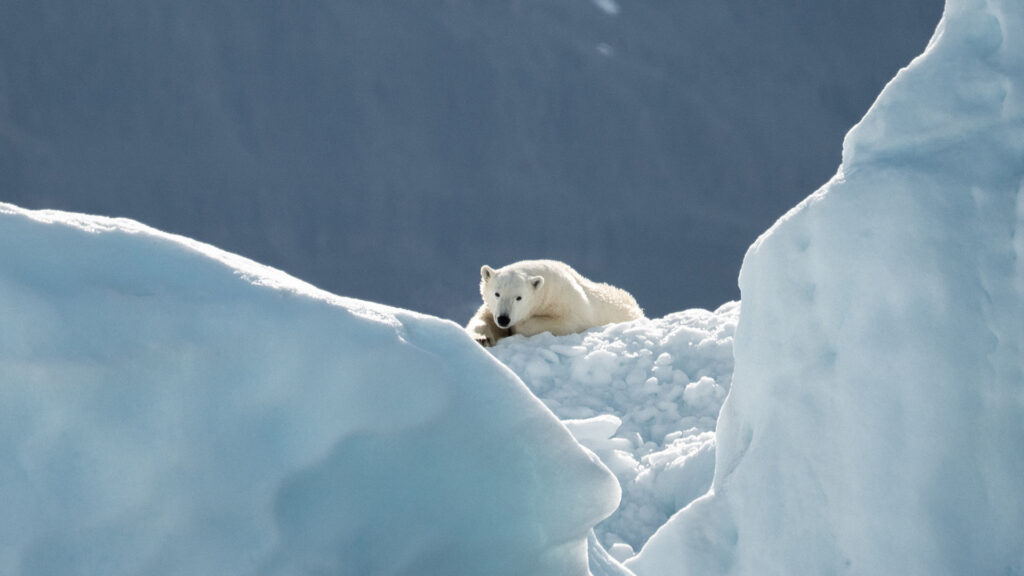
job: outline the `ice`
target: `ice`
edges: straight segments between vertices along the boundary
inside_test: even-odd
[[[596,527],[597,538],[618,560],[633,555],[626,549],[637,550],[671,515],[708,490],[714,470],[714,433],[718,412],[732,377],[732,339],[741,306],[731,302],[714,311],[688,310],[660,318],[606,326],[580,334],[557,337],[547,334],[526,338],[519,336],[503,339],[491,350],[495,356],[517,373],[531,390],[559,416],[579,442],[594,452],[617,477],[622,488],[622,501],[616,513]]]
[[[607,469],[585,451],[523,384],[452,323],[414,313],[334,296],[254,262],[128,221],[53,212],[30,212],[0,203],[0,477],[0,573],[13,575],[140,574],[587,574],[587,535],[618,503],[619,487]]]
[[[700,408],[706,408],[705,412],[711,412],[711,416],[716,416],[722,400],[726,393],[725,389],[717,383],[714,379],[707,377],[703,377],[699,381],[688,384],[683,392],[683,398],[686,403],[692,406]]]
[[[1024,180],[1024,5],[1018,0],[949,0],[942,22],[926,52],[898,74],[845,141],[843,162],[835,178],[781,219],[748,250],[740,277],[743,311],[736,330],[734,379],[718,423],[715,477],[710,491],[675,516],[626,564],[639,576],[675,574],[952,574],[1024,574],[1024,322],[1023,184]]]
[[[787,214],[749,248],[740,277],[743,303],[614,325],[568,336],[511,337],[484,351],[451,322],[325,292],[244,258],[128,220],[0,207],[0,573],[17,575],[136,574],[504,574],[625,576],[797,574],[1024,574],[1024,132],[1024,7],[1019,0],[952,0],[928,49],[893,80],[844,142],[842,164],[833,179]],[[652,220],[636,230],[656,231],[666,223]],[[581,236],[588,253],[607,249]],[[375,221],[357,209],[347,217]],[[636,6],[609,21],[626,21]],[[33,157],[50,158],[42,143]]]

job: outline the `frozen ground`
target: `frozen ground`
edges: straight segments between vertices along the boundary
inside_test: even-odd
[[[555,417],[507,370],[451,322],[328,294],[272,269],[193,241],[158,232],[134,222],[55,212],[29,212],[0,203],[0,487],[0,573],[27,576],[219,574],[584,575],[587,570],[587,537],[593,525],[614,511],[620,492],[613,476],[578,445]]]
[[[951,0],[928,50],[895,78],[844,142],[843,166],[830,182],[787,214],[750,247],[739,278],[744,301],[712,312],[690,311],[563,338],[508,339],[489,353],[449,321],[332,295],[238,256],[129,221],[0,207],[0,573],[17,575],[160,574],[586,575],[629,576],[617,557],[637,576],[807,574],[1024,575],[1024,138],[1024,4],[1019,0]]]
[[[713,312],[692,309],[660,318],[598,328],[582,334],[557,337],[546,334],[530,338],[518,336],[502,340],[492,350],[494,355],[517,373],[529,387],[563,422],[580,442],[595,452],[619,479],[623,494],[619,510],[595,529],[601,542],[620,560],[631,556],[669,517],[709,488],[714,470],[714,433],[717,415],[731,382],[733,333],[739,314],[739,303],[730,303]]]

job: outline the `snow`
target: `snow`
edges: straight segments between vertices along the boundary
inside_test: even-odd
[[[491,352],[521,377],[530,390],[562,420],[576,439],[599,457],[617,477],[622,488],[622,501],[616,513],[595,528],[599,542],[620,560],[630,557],[670,516],[709,489],[714,469],[714,434],[718,412],[728,390],[733,370],[732,343],[740,306],[733,301],[713,312],[697,309],[674,313],[659,319],[647,319],[590,330],[582,334],[555,337],[547,333],[529,338],[518,336],[502,339]]]
[[[620,491],[613,477],[510,372],[448,321],[327,294],[280,272],[190,240],[161,233],[134,222],[55,212],[30,212],[0,204],[0,319],[0,494],[0,573],[26,575],[73,574],[587,574],[587,532],[615,509]]]
[[[781,219],[748,250],[740,276],[743,311],[734,337],[735,374],[717,426],[716,468],[711,490],[668,521],[626,565],[639,576],[675,574],[1024,574],[1024,300],[1024,8],[1019,0],[951,0],[929,48],[886,87],[870,111],[845,139],[843,165],[831,181]]]
[[[844,142],[842,164],[834,177],[750,245],[740,275],[742,302],[599,328],[571,336],[510,337],[488,351],[473,343],[458,325],[434,317],[331,294],[252,261],[133,221],[0,206],[0,537],[0,574],[505,574],[623,576],[798,574],[1024,574],[1024,143],[1024,12],[1020,0],[949,0],[938,30],[925,52],[892,80]],[[617,42],[607,62],[623,60],[631,46]],[[624,21],[645,7],[631,4],[609,21]]]
[[[707,490],[713,475],[715,419],[732,377],[732,336],[739,314],[739,303],[600,328],[579,335],[506,338],[488,354],[451,322],[326,293],[270,268],[189,239],[163,233],[131,221],[0,205],[0,250],[6,257],[0,276],[0,315],[13,327],[0,336],[4,434],[0,472],[7,530],[0,532],[0,571],[13,574],[88,573],[293,573],[307,569],[379,574],[417,573],[562,574],[629,574],[621,565],[670,516]]]

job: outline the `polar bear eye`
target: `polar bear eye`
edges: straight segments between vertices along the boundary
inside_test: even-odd
[[[522,296],[517,296],[516,299],[516,301],[520,301],[522,300]]]
[[[500,293],[496,292],[494,293],[495,297],[499,297],[500,299]]]

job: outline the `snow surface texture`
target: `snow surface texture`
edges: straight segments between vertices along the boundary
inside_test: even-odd
[[[731,381],[733,333],[739,313],[739,303],[729,303],[714,312],[693,310],[672,314],[664,318],[611,325],[579,334],[557,337],[547,334],[527,338],[515,336],[501,340],[491,352],[519,375],[527,385],[566,425],[579,441],[595,453],[618,477],[623,493],[618,511],[595,529],[601,542],[619,560],[630,557],[670,516],[709,489],[714,471],[714,432],[718,413]]]
[[[614,511],[620,492],[614,478],[517,379],[451,322],[329,295],[279,272],[193,241],[154,231],[134,222],[52,212],[29,212],[0,203],[0,503],[0,573],[13,575],[148,574],[585,575],[590,527]],[[595,555],[602,574],[623,573],[611,559]]]
[[[511,340],[494,350],[524,375],[582,441],[594,447],[624,484],[623,509],[597,528],[612,552],[606,555],[589,528],[613,511],[620,489],[520,382],[451,323],[326,294],[254,263],[128,222],[4,207],[0,214],[0,395],[0,572],[18,574],[149,573],[584,574],[588,563],[594,576],[626,575],[612,555],[625,558],[657,514],[670,514],[666,492],[681,504],[701,489],[683,490],[652,454],[680,462],[680,480],[699,482],[704,419],[724,391],[726,366],[682,352],[683,342],[705,342],[714,356],[725,352],[735,308],[595,331],[568,342]],[[1024,574],[1024,257],[1024,7],[1020,0],[951,0],[928,51],[895,79],[845,142],[842,169],[831,182],[784,217],[750,248],[741,273],[743,312],[735,331],[735,376],[718,422],[712,490],[673,516],[626,565],[639,576],[694,574]],[[669,430],[674,416],[695,426]],[[645,376],[640,389],[616,390]],[[647,385],[657,401],[637,397]]]
[[[679,574],[900,574],[905,575],[1024,574],[1024,150],[1024,3],[1020,0],[949,0],[941,23],[927,50],[888,85],[865,118],[846,137],[842,168],[832,181],[790,212],[749,249],[740,275],[743,311],[735,336],[735,376],[718,423],[716,469],[712,491],[669,521],[627,565],[640,576]]]

